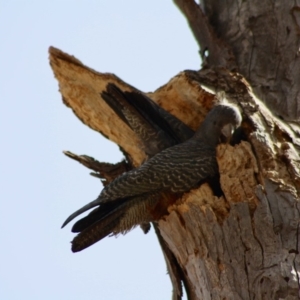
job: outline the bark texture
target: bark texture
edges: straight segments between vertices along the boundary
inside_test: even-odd
[[[251,95],[245,90],[238,97],[244,105],[244,129],[246,133],[246,140],[233,147],[219,146],[218,151],[218,158],[221,186],[225,197],[215,198],[207,186],[203,186],[187,195],[182,204],[172,207],[169,216],[159,222],[162,235],[182,266],[195,296],[191,299],[298,299],[299,295],[299,192],[299,154],[292,142],[299,143],[294,134],[277,119],[273,118],[267,109],[254,98],[250,99]],[[237,87],[236,91],[243,90]]]
[[[299,91],[300,73],[300,47],[300,2],[291,0],[281,1],[270,1],[266,0],[242,1],[202,0],[202,7],[209,24],[204,26],[200,7],[192,0],[173,0],[186,16],[203,53],[205,50],[212,54],[209,64],[213,65],[217,62],[222,65],[237,70],[247,78],[257,96],[268,105],[273,112],[287,120],[300,121],[300,95]]]
[[[217,150],[221,187],[224,195],[216,197],[207,183],[185,194],[169,210],[169,214],[161,219],[156,230],[159,234],[173,284],[173,299],[181,299],[180,282],[183,282],[189,299],[300,299],[300,233],[299,229],[300,211],[300,129],[299,16],[300,11],[297,1],[225,1],[219,0],[201,1],[202,8],[192,0],[173,0],[186,16],[190,26],[201,48],[203,67],[201,71],[185,71],[172,78],[166,85],[147,95],[162,107],[177,117],[190,127],[196,129],[206,114],[223,96],[240,107],[243,113],[242,130],[234,145],[220,145]],[[116,166],[100,163],[89,157],[65,153],[95,171],[96,175],[109,181],[132,166],[139,166],[147,157],[141,149],[141,141],[104,102],[100,95],[110,81],[126,92],[136,89],[114,75],[99,73],[85,66],[75,58],[55,48],[50,48],[50,63],[60,88],[64,103],[70,107],[82,122],[117,143],[128,157],[129,164],[124,162]]]

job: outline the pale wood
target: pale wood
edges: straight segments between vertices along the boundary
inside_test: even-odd
[[[105,90],[107,83],[112,82],[125,91],[136,90],[113,74],[96,72],[92,69],[85,66],[77,59],[53,47],[49,47],[49,54],[50,64],[56,78],[59,82],[59,89],[62,95],[64,103],[71,108],[77,117],[85,124],[94,130],[98,131],[111,140],[117,143],[131,157],[132,161],[135,166],[139,165],[146,159],[146,155],[142,152],[140,142],[131,129],[125,124],[122,121],[102,99],[100,93]],[[160,88],[154,93],[147,94],[162,107],[176,116],[192,128],[196,129],[207,112],[212,106],[214,97],[201,88],[198,83],[191,80],[182,72],[170,80],[168,84]]]
[[[217,100],[213,93],[205,92],[200,85],[208,86],[212,89],[225,91],[229,101],[238,103],[243,111],[245,140],[234,146],[222,145],[218,147],[217,158],[219,165],[221,186],[225,196],[217,198],[206,183],[184,195],[176,204],[169,208],[169,214],[159,221],[159,229],[164,240],[175,257],[184,273],[189,299],[298,299],[300,262],[299,251],[299,219],[300,164],[299,149],[300,141],[292,127],[275,117],[270,112],[252,93],[250,87],[242,76],[222,70],[206,70],[199,72],[183,72],[171,79],[169,83],[148,95],[163,107],[175,115],[193,128],[197,127],[207,112]],[[59,85],[64,101],[85,124],[116,142],[130,155],[136,166],[145,159],[145,154],[140,150],[138,138],[122,122],[101,99],[100,94],[108,82],[113,82],[125,90],[135,89],[114,75],[100,73],[86,67],[75,59],[57,49],[50,48],[50,62]]]

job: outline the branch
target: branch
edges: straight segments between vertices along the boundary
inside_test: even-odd
[[[95,173],[91,173],[91,175],[101,179],[103,184],[106,185],[123,173],[129,171],[130,169],[129,165],[124,161],[118,162],[120,163],[113,164],[102,162],[100,162],[93,158],[89,156],[85,155],[77,155],[69,151],[63,151],[64,154],[70,158],[75,160],[77,161],[86,167],[95,171],[97,172]]]
[[[237,69],[237,65],[233,54],[230,48],[222,41],[217,37],[214,31],[207,18],[204,14],[199,5],[193,0],[174,0],[175,3],[181,11],[185,16],[193,33],[195,38],[199,45],[201,50],[200,54],[203,61],[206,64],[210,67],[224,67],[231,70]]]
[[[138,91],[136,89],[113,74],[97,72],[86,66],[73,56],[69,55],[51,46],[49,50],[50,58],[50,64],[55,76],[59,83],[59,89],[62,95],[63,101],[67,106],[71,108],[77,117],[85,124],[119,145],[128,156],[134,166],[139,165],[147,158],[141,147],[141,141],[129,127],[105,102],[101,97],[101,93],[106,90],[108,83],[113,83],[124,91]],[[173,78],[165,85],[153,93],[149,93],[148,96],[163,108],[171,113],[193,129],[196,129],[206,114],[213,104],[214,95],[209,94],[200,87],[199,83],[194,80],[187,73],[183,72]],[[186,91],[193,91],[192,95],[188,95]]]

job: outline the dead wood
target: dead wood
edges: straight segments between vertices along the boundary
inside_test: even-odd
[[[243,75],[221,68],[223,59],[228,59],[227,52],[220,58],[220,64],[208,66],[199,72],[193,71],[182,72],[170,80],[166,85],[147,95],[162,107],[177,117],[193,129],[197,128],[205,115],[218,99],[218,92],[224,92],[228,100],[238,104],[243,112],[243,134],[234,146],[218,146],[218,159],[221,185],[224,196],[216,197],[206,183],[185,195],[169,208],[169,214],[159,221],[159,228],[162,238],[175,259],[190,299],[299,299],[299,228],[300,156],[299,127],[297,123],[286,123],[272,113],[262,102],[272,103],[275,112],[281,110],[288,119],[295,119],[299,113],[295,96],[300,88],[295,83],[299,74],[282,72],[285,66],[294,63],[298,66],[298,59],[285,56],[278,63],[275,71],[269,66],[260,70],[259,61],[264,58],[262,49],[252,40],[251,48],[242,48],[243,42],[252,30],[259,38],[258,27],[263,28],[266,35],[271,33],[266,28],[263,18],[269,14],[262,14],[263,17],[248,18],[248,27],[243,23],[249,15],[245,10],[247,3],[242,3],[243,10],[239,11],[240,21],[246,28],[244,32],[232,34],[234,29],[234,21],[224,17],[224,7],[217,1],[204,1],[208,19],[198,15],[199,22],[209,22],[219,38],[225,37],[235,56],[239,69]],[[106,87],[107,83],[112,82],[125,91],[136,89],[112,74],[97,72],[85,66],[75,58],[55,48],[50,48],[50,63],[59,85],[63,100],[83,123],[115,142],[120,146],[133,166],[138,166],[146,157],[140,146],[141,142],[128,126],[103,102],[100,94]],[[74,158],[93,170],[103,172],[104,166],[90,158],[69,154]],[[210,55],[219,55],[221,50],[218,42],[205,24],[208,35],[200,43],[210,45],[215,43],[216,49],[209,49]],[[295,30],[295,17],[298,12],[290,8],[293,28],[289,32]],[[277,101],[283,98],[283,92],[285,97],[291,97],[291,101],[276,106]],[[287,37],[287,44],[294,47],[294,43]],[[253,93],[252,86],[257,95],[265,94],[260,99]],[[180,288],[176,286],[175,293],[180,293]],[[220,15],[214,15],[214,11],[219,11]],[[194,17],[189,16],[193,24]],[[284,51],[291,52],[283,46]],[[179,284],[175,278],[174,285]],[[265,93],[267,85],[269,93]],[[278,24],[277,29],[283,29]],[[280,84],[282,79],[288,79]],[[175,269],[173,275],[179,270]],[[192,1],[186,1],[193,5]]]

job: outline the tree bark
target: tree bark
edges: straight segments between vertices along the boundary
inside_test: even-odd
[[[218,145],[217,154],[223,196],[217,197],[206,183],[186,194],[169,209],[169,214],[159,221],[158,228],[164,243],[174,258],[189,299],[299,299],[300,276],[299,233],[300,207],[299,201],[300,187],[300,141],[299,137],[300,101],[299,60],[298,56],[299,34],[298,15],[300,10],[293,1],[288,4],[263,1],[245,2],[202,1],[203,10],[192,0],[176,0],[175,2],[187,17],[191,28],[200,46],[204,64],[201,71],[184,71],[173,78],[165,85],[147,96],[195,130],[206,114],[219,100],[220,91],[231,102],[238,104],[243,113],[242,134],[235,146]],[[60,88],[64,103],[71,108],[82,122],[117,143],[122,149],[133,166],[139,166],[146,157],[141,148],[139,139],[102,100],[100,94],[110,81],[125,91],[136,89],[114,75],[99,73],[85,66],[75,58],[51,46],[50,50],[50,63]],[[127,170],[126,164],[121,164],[117,169],[97,162],[87,157],[80,157],[68,152],[68,155],[97,172],[104,172],[108,181],[118,174]],[[174,288],[173,299],[181,299],[180,290],[176,284],[179,276],[170,270]]]
[[[300,9],[299,2],[290,0],[273,2],[265,0],[257,1],[237,1],[205,0],[201,1],[204,13],[194,0],[173,0],[186,16],[190,26],[201,49],[202,59],[208,62],[209,66],[222,66],[232,70],[237,70],[246,77],[255,93],[277,115],[287,120],[296,121],[300,119],[300,98],[299,87],[300,75],[299,71],[300,63],[300,34]],[[208,57],[205,51],[209,52]]]

